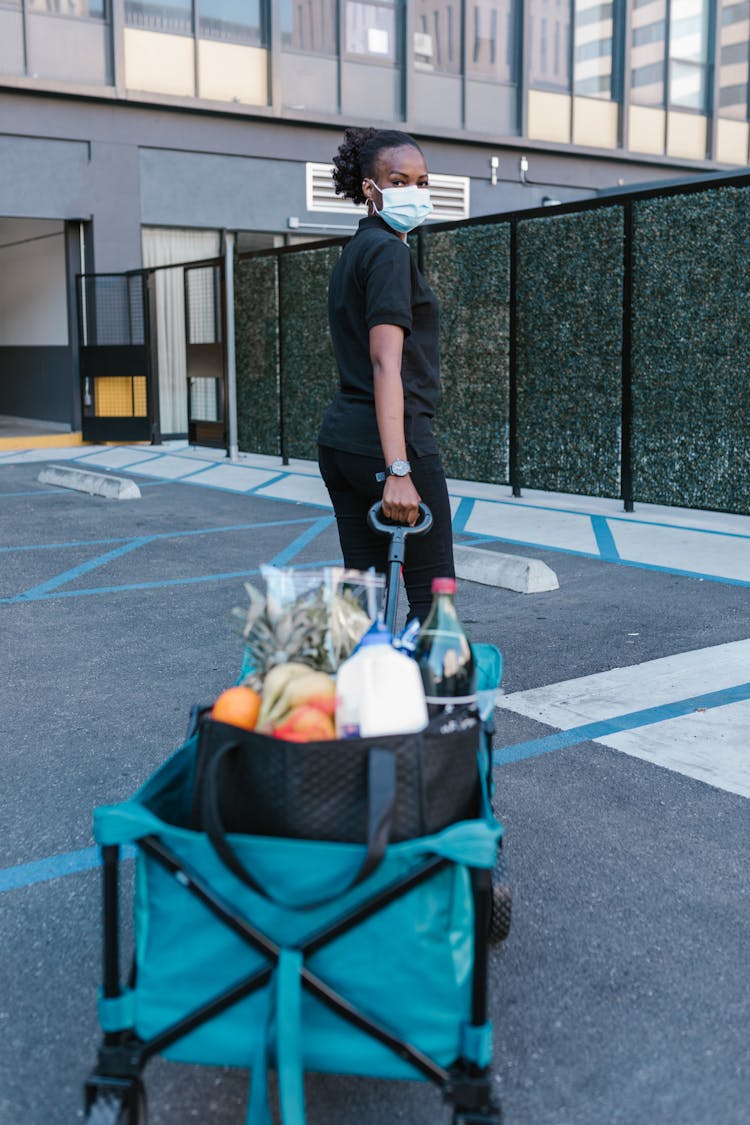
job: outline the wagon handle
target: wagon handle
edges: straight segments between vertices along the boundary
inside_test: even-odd
[[[395,621],[399,587],[400,570],[405,558],[407,536],[427,534],[433,523],[432,514],[428,506],[422,502],[419,503],[420,520],[413,526],[403,524],[387,523],[381,518],[382,502],[377,500],[370,508],[367,515],[367,521],[370,528],[377,533],[390,536],[390,542],[388,546],[384,624],[392,634]]]

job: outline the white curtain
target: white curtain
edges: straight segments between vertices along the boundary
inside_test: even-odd
[[[155,274],[155,293],[160,425],[162,434],[186,434],[188,427],[188,392],[186,378],[186,348],[184,290],[184,272],[182,268],[157,270]],[[143,263],[146,268],[194,261],[218,256],[220,252],[220,233],[216,231],[143,227],[142,232]]]

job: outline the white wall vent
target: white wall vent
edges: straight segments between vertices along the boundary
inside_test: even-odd
[[[429,177],[431,199],[433,204],[432,221],[458,220],[468,218],[470,211],[470,178],[430,172]],[[324,212],[363,216],[365,209],[335,194],[332,177],[333,165],[320,163],[306,163],[306,207],[309,212]]]

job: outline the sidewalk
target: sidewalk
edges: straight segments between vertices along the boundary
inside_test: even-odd
[[[623,565],[750,587],[750,516],[640,504],[633,513],[626,513],[618,500],[525,490],[520,498],[513,497],[508,486],[449,479],[454,532],[473,544],[499,541],[524,548],[557,551]],[[185,442],[174,442],[159,446],[92,446],[48,449],[0,450],[0,466],[38,461],[64,462],[136,477],[170,481],[330,509],[330,502],[314,462],[293,460],[285,466],[278,457],[242,453],[236,463],[227,461],[224,451],[190,446]]]

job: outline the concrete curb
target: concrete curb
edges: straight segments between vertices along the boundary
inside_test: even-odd
[[[551,591],[560,588],[555,572],[540,560],[522,556],[510,555],[479,548],[455,545],[454,550],[455,569],[458,578],[492,586],[500,587],[527,594]]]
[[[50,465],[41,470],[38,477],[39,483],[77,490],[108,499],[123,500],[140,498],[142,493],[134,481],[107,473],[99,473],[71,466],[61,465]]]

